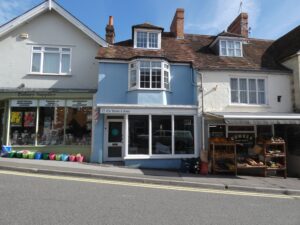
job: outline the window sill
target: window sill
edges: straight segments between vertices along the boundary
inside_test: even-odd
[[[159,92],[163,91],[171,93],[173,92],[170,90],[164,89],[160,89],[146,88],[136,88],[134,89],[130,89],[126,92],[141,91],[155,91]]]
[[[29,73],[26,75],[35,76],[55,76],[66,77],[70,77],[73,75],[71,74],[58,74],[44,73]]]
[[[129,155],[124,157],[125,160],[148,159],[174,159],[191,158],[195,158],[198,156],[195,154],[185,154],[179,155],[179,154],[177,155],[146,155]]]
[[[270,105],[264,104],[266,105],[262,105],[246,104],[229,104],[228,108],[229,107],[234,107],[232,108],[237,107],[253,108],[271,108]]]

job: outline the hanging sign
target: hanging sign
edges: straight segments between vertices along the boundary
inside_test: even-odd
[[[68,100],[67,102],[67,106],[70,107],[76,108],[85,107],[92,107],[92,100]]]
[[[36,107],[37,105],[37,100],[27,100],[23,99],[21,100],[11,100],[11,107]]]
[[[40,100],[39,102],[39,106],[42,107],[64,107],[65,105],[65,100],[53,100],[49,99],[51,100]]]

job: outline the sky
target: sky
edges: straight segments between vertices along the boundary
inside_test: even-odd
[[[137,24],[148,22],[154,25],[163,27],[168,31],[174,15],[176,8],[185,8],[185,33],[215,35],[225,30],[238,15],[240,11],[240,4],[241,0],[83,0],[57,0],[58,3],[98,34],[102,37],[105,37],[105,27],[108,21],[110,15],[114,16],[114,20],[116,37],[116,41],[126,40],[131,38],[131,26]],[[250,37],[266,39],[276,39],[283,35],[300,24],[300,0],[243,0],[243,4],[242,11],[249,13],[249,25],[251,29]],[[4,23],[44,1],[40,0],[0,0],[0,24]]]

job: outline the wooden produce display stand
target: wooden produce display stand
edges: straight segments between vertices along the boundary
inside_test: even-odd
[[[264,152],[265,166],[266,164],[265,172],[265,176],[266,176],[271,172],[276,172],[276,174],[281,172],[285,179],[287,177],[287,173],[286,154],[286,146],[285,141],[281,140],[279,141],[265,141],[263,144]]]
[[[239,171],[250,170],[259,172],[262,176],[277,175],[281,172],[285,179],[287,177],[286,154],[286,150],[285,143],[282,139],[278,140],[266,140],[262,142],[256,144],[255,146],[260,148],[260,151],[255,154],[257,155],[249,155],[241,157],[237,152],[237,144],[231,141],[225,139],[222,141],[210,141],[210,151],[212,163],[212,170],[213,174],[222,173],[233,173],[237,175]]]
[[[222,173],[233,173],[237,176],[236,161],[236,144],[232,142],[210,142],[210,146],[212,157],[212,170],[213,174]]]

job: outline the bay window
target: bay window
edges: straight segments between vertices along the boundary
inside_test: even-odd
[[[128,156],[141,155],[165,156],[186,155],[195,155],[195,146],[194,133],[195,123],[194,116],[151,115],[128,115],[128,131],[129,135],[128,152]]]
[[[262,105],[266,104],[266,80],[264,79],[250,78],[231,78],[230,81],[231,99],[231,103],[250,104],[258,105]]]
[[[129,64],[129,89],[158,89],[169,90],[170,88],[170,68],[168,63],[164,61],[155,61],[143,60],[139,60],[137,61],[133,61],[133,62]]]
[[[38,74],[46,74],[63,75],[70,74],[71,72],[71,48],[63,47],[50,47],[34,46],[32,50],[32,58],[31,73]]]

